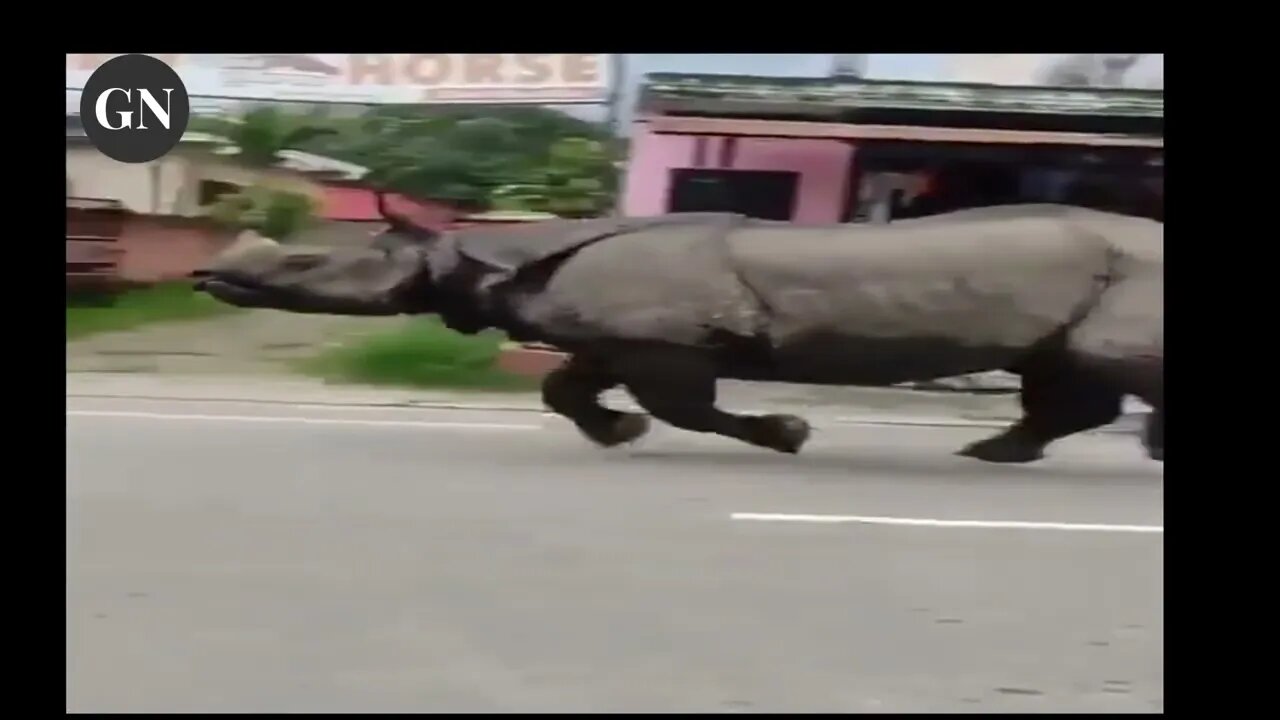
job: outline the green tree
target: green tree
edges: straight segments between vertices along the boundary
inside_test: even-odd
[[[622,146],[604,127],[544,108],[522,107],[480,110],[460,107],[428,108],[390,106],[375,108],[359,118],[333,121],[333,132],[309,140],[303,149],[369,167],[368,180],[384,188],[455,203],[476,209],[530,209],[576,216],[608,212],[616,192],[617,163]]]
[[[566,137],[555,141],[549,149],[545,163],[527,168],[517,182],[501,186],[493,194],[494,208],[508,210],[527,210],[547,212],[564,217],[588,217],[609,213],[616,194],[616,167],[605,143],[582,137]]]
[[[280,241],[285,241],[314,224],[317,209],[312,198],[302,194],[279,190],[261,185],[256,185],[222,196],[209,207],[209,216],[222,225],[236,230],[251,229],[266,237]]]
[[[260,169],[275,167],[282,159],[281,151],[292,149],[300,149],[317,138],[336,134],[337,130],[316,116],[286,113],[274,107],[266,106],[251,110],[238,118],[203,117],[193,119],[191,124],[194,129],[224,137],[235,151],[230,160],[239,165]],[[216,222],[235,229],[250,228],[269,238],[284,240],[311,225],[317,209],[309,197],[260,184],[221,196],[207,211]]]
[[[226,118],[206,117],[194,119],[191,124],[195,129],[227,138],[235,150],[236,161],[247,166],[262,168],[271,167],[281,161],[280,151],[291,149],[301,149],[318,137],[336,134],[336,129],[320,123],[319,119],[302,115],[284,113],[271,105],[251,110],[239,118]]]

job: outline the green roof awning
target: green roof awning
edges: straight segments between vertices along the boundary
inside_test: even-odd
[[[642,112],[673,113],[711,113],[720,112],[803,115],[828,117],[859,110],[903,110],[1146,118],[1163,119],[1163,91],[1125,88],[1004,86],[987,84],[893,81],[843,77],[819,78],[776,78],[753,76],[656,73],[647,75],[642,86],[639,107]]]

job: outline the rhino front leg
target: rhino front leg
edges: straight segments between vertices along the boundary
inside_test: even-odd
[[[542,389],[544,404],[553,411],[571,420],[586,437],[598,445],[609,447],[632,442],[645,434],[649,428],[648,418],[639,414],[622,412],[603,407],[599,402],[599,394],[619,384],[617,378],[599,365],[575,355],[567,362],[544,378]]]
[[[712,433],[737,439],[749,444],[791,454],[798,453],[810,435],[810,426],[804,419],[791,415],[736,415],[716,408],[717,375],[713,360],[695,349],[662,347],[645,347],[625,350],[613,364],[627,389],[644,409],[655,417],[675,427],[694,432]]]

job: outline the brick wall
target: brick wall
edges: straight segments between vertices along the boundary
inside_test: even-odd
[[[233,234],[198,220],[177,217],[133,215],[125,224],[118,244],[123,253],[119,267],[119,274],[122,279],[133,282],[150,283],[183,279],[192,272],[205,266],[224,248],[236,239]]]

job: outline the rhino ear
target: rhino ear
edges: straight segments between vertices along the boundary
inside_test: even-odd
[[[387,203],[387,193],[383,190],[379,189],[375,191],[376,206],[379,213],[388,224],[393,232],[424,242],[428,242],[437,239],[437,233],[430,229],[419,226],[410,219],[390,209]]]

